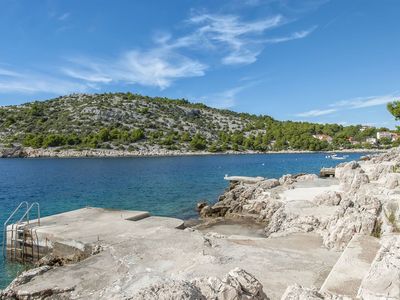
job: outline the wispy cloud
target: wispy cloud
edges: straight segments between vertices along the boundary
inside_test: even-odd
[[[315,117],[332,114],[339,111],[364,108],[385,105],[392,101],[396,98],[399,97],[399,93],[395,92],[397,93],[393,93],[385,95],[377,96],[361,97],[344,100],[338,101],[333,103],[329,105],[329,108],[323,109],[317,109],[304,112],[296,114],[296,116],[301,117]]]
[[[317,27],[318,26],[313,26],[313,27],[307,30],[304,30],[292,33],[291,35],[285,37],[281,37],[268,39],[265,40],[266,43],[280,43],[298,39],[301,39],[306,37],[314,31]]]
[[[75,91],[83,91],[109,84],[117,84],[124,85],[135,84],[163,89],[170,87],[174,82],[180,79],[204,76],[208,70],[221,65],[246,65],[256,62],[264,47],[272,43],[279,43],[307,37],[315,28],[290,33],[286,36],[268,38],[268,33],[275,28],[282,26],[288,22],[282,15],[278,14],[263,18],[246,20],[235,14],[223,14],[195,13],[183,22],[185,33],[176,36],[167,32],[160,33],[155,36],[152,46],[145,48],[128,49],[119,54],[107,58],[83,56],[71,57],[60,63],[51,74],[45,71],[29,71],[9,70],[0,66],[0,87],[2,92],[12,91],[24,93],[44,92],[55,93],[61,93]],[[231,105],[234,101],[235,95],[241,91],[244,87],[237,87],[214,96],[225,99],[225,106]],[[70,18],[70,12],[60,13],[51,13],[50,17],[62,22]],[[249,5],[256,5],[259,1],[249,0]],[[63,30],[68,27],[62,26]]]
[[[234,107],[237,103],[237,97],[242,91],[260,83],[264,80],[255,80],[245,84],[239,85],[221,92],[215,93],[211,95],[203,97],[202,100],[212,107],[216,108],[227,109]]]
[[[399,93],[392,93],[392,94],[377,96],[365,97],[361,97],[345,100],[339,101],[330,105],[332,107],[337,107],[347,109],[352,109],[363,108],[382,105],[386,104],[394,100],[394,98],[399,97]]]
[[[206,101],[208,102],[210,106],[217,108],[226,109],[234,107],[236,104],[236,96],[246,87],[242,86],[238,86],[215,94],[210,97],[206,97]]]
[[[20,74],[12,70],[3,68],[0,68],[0,78],[1,76],[14,77],[19,77],[20,75]]]
[[[10,93],[35,94],[33,93],[43,92],[55,94],[65,94],[73,92],[83,92],[93,88],[93,86],[86,84],[73,81],[67,78],[59,78],[42,73],[9,69],[0,68],[0,89],[1,93]]]
[[[226,54],[222,59],[222,64],[249,64],[255,62],[262,49],[262,35],[266,30],[274,28],[282,24],[284,21],[282,16],[278,15],[260,20],[244,22],[238,16],[232,15],[216,15],[205,14],[192,17],[189,21],[194,24],[201,26],[195,30],[195,34],[201,40],[205,40],[219,49],[225,49]]]
[[[89,58],[83,59],[72,59],[76,66],[62,69],[65,75],[78,79],[98,83],[108,83],[139,84],[145,86],[155,86],[164,89],[170,86],[174,80],[190,77],[203,76],[208,66],[188,57],[163,48],[157,48],[149,51],[132,50],[124,53],[118,58],[109,60],[94,60]]]
[[[211,53],[220,60],[223,65],[240,65],[254,63],[266,44],[283,42],[291,40],[304,38],[310,34],[314,28],[293,33],[288,36],[272,39],[266,39],[265,35],[266,31],[285,24],[284,16],[278,15],[258,20],[242,21],[238,15],[197,14],[192,16],[185,22],[191,29],[188,33],[174,38],[169,32],[158,32],[154,37],[154,46],[146,50],[137,49],[128,51],[117,57],[105,60],[97,58],[73,59],[73,64],[61,70],[64,74],[73,78],[102,84],[115,82],[129,84],[137,84],[157,87],[164,89],[170,86],[175,81],[182,78],[203,76],[209,67],[210,60],[206,64],[195,58],[200,50],[202,55]]]
[[[318,110],[311,110],[309,111],[296,114],[296,116],[301,117],[315,117],[319,116],[326,115],[333,113],[337,111],[337,109],[328,109],[320,110],[316,109]]]

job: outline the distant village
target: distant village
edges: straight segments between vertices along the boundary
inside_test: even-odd
[[[375,147],[389,145],[400,143],[400,133],[391,131],[384,129],[386,130],[377,130],[375,136],[370,136],[361,138],[357,138],[352,136],[348,137],[348,142],[356,148],[361,146],[366,147],[364,146]],[[321,141],[325,141],[331,144],[335,138],[326,134],[316,134],[312,136]],[[363,126],[360,128],[360,132],[363,132],[367,130],[370,130],[375,127],[367,126]]]

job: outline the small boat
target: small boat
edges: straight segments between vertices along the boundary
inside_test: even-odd
[[[343,160],[349,157],[347,156],[349,155],[338,156],[337,154],[333,154],[330,156],[328,156],[326,157],[334,160]]]

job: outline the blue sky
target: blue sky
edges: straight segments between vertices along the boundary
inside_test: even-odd
[[[400,97],[400,27],[398,19],[400,0],[245,0],[217,1],[213,0],[105,1],[101,0],[39,1],[0,0],[0,105],[18,104],[33,100],[42,100],[75,92],[95,93],[121,91],[129,91],[148,95],[187,99],[216,107],[257,114],[266,114],[281,120],[295,120],[349,124],[368,124],[393,128],[395,124],[385,107],[386,103]]]

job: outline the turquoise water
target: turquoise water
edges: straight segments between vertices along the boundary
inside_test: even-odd
[[[321,167],[333,166],[343,161],[327,160],[324,153],[315,153],[311,154],[280,154],[199,156],[145,158],[41,159],[0,159],[0,224],[2,225],[14,208],[22,201],[40,202],[42,216],[58,213],[87,206],[92,206],[122,209],[145,210],[157,215],[185,218],[196,217],[195,205],[200,199],[214,202],[227,186],[227,182],[223,180],[224,174],[235,175],[277,177],[289,173],[318,173]],[[0,288],[5,287],[22,267],[17,264],[6,263],[0,256]],[[357,159],[363,154],[349,154],[347,161]],[[0,230],[0,244],[4,233]]]

